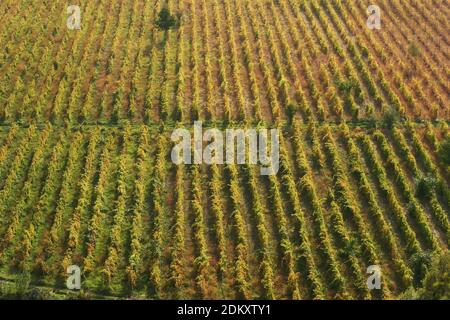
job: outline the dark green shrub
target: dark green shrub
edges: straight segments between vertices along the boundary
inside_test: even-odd
[[[160,29],[164,30],[168,30],[173,27],[177,26],[177,19],[172,15],[167,7],[163,7],[159,13],[158,15],[158,19],[156,20],[156,24]]]
[[[446,166],[450,166],[450,135],[447,135],[441,143],[440,142],[438,153],[439,151],[439,156],[441,160]]]

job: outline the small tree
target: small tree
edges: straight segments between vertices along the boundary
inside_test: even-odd
[[[432,263],[423,281],[423,287],[418,298],[426,300],[450,300],[450,255],[447,251],[447,253],[440,254],[433,257]]]
[[[15,291],[17,296],[20,297],[24,297],[28,290],[29,290],[30,280],[31,282],[31,277],[30,273],[26,272],[24,272],[19,274],[16,278],[15,285]]]
[[[418,47],[416,43],[415,42],[411,42],[409,45],[409,46],[408,50],[411,55],[411,56],[415,57],[419,56],[420,52]]]
[[[420,288],[425,277],[431,264],[432,260],[432,254],[428,252],[420,252],[415,254],[411,257],[409,262],[414,275],[414,283],[413,283],[415,288]]]
[[[403,300],[446,300],[450,299],[450,256],[449,252],[438,252],[433,253],[425,252],[414,254],[409,262],[414,273],[414,285],[405,290],[405,292],[401,294],[399,298]]]
[[[425,200],[429,200],[432,196],[434,191],[436,190],[437,182],[432,176],[423,176],[416,180],[416,195],[421,199]]]
[[[293,119],[296,113],[297,108],[298,109],[294,104],[290,103],[289,103],[286,108],[286,112],[288,119],[289,123],[292,124]]]
[[[446,166],[450,166],[450,135],[445,135],[447,136],[443,139],[445,140],[441,142],[439,148],[439,155],[442,161]]]
[[[160,29],[164,30],[168,30],[173,27],[177,26],[177,19],[173,16],[171,14],[168,8],[167,7],[163,7],[159,13],[158,16],[158,20],[157,18],[156,24]]]
[[[390,108],[389,110],[385,110],[387,111],[383,114],[382,121],[383,126],[387,127],[388,129],[392,129],[396,124],[399,120],[399,118],[398,113],[393,109],[395,108]]]

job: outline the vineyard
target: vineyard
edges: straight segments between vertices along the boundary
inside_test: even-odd
[[[413,258],[450,250],[450,8],[448,0],[378,0],[382,15],[380,31],[367,28],[369,0],[112,0],[73,1],[81,7],[81,30],[67,29],[67,1],[55,0],[30,1],[2,0],[0,4],[0,151],[0,282],[26,277],[35,286],[65,289],[68,266],[81,266],[82,292],[122,298],[184,299],[395,299],[418,281]],[[171,160],[171,134],[175,128],[191,128],[195,120],[201,120],[207,128],[262,127],[280,128],[280,171],[275,175],[261,176],[255,165],[174,165]],[[382,272],[382,289],[370,290],[366,283],[368,266],[379,265]],[[163,26],[160,22],[163,10],[170,12],[171,23]]]

